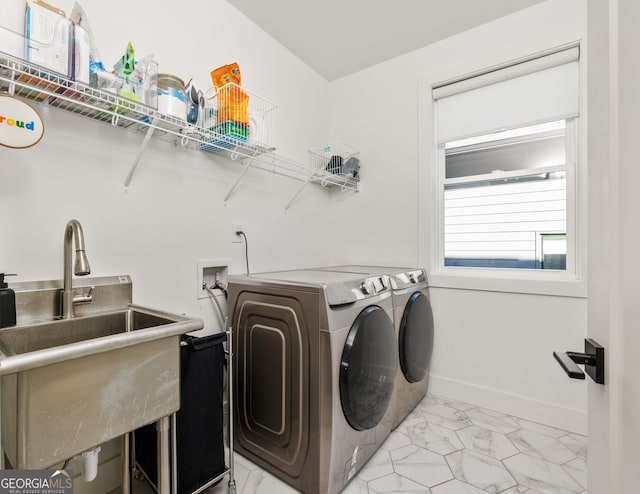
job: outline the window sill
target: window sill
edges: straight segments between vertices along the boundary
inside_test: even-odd
[[[531,272],[524,273],[520,270],[506,270],[498,272],[494,269],[442,268],[438,270],[432,270],[429,275],[429,286],[435,288],[471,290],[503,292],[579,298],[587,298],[587,285],[584,279],[572,278],[563,273],[548,273]]]

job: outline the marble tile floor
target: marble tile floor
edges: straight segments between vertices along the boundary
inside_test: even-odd
[[[378,451],[342,492],[346,494],[540,494],[586,494],[587,484],[586,459],[587,455],[587,441],[586,437],[487,409],[437,396],[428,395],[382,445]],[[237,494],[295,494],[297,491],[243,457],[236,453],[235,472]],[[221,483],[205,491],[205,494],[227,494],[227,476]],[[152,491],[145,484],[135,483],[134,494],[146,494]]]

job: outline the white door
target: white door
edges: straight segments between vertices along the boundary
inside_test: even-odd
[[[589,494],[634,494],[640,492],[640,81],[640,3],[636,0],[588,0],[589,23],[587,96],[588,100],[589,224],[588,243],[589,271],[589,336],[605,346],[607,362],[606,385],[602,386],[587,379],[589,426]]]

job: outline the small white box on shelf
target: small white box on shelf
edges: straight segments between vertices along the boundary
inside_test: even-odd
[[[90,82],[90,54],[91,50],[90,41],[90,35],[85,29],[78,25],[74,25],[73,75],[74,80],[88,85]]]
[[[334,175],[339,175],[352,178],[358,178],[360,165],[359,164],[359,151],[351,146],[341,142],[336,142],[309,149],[309,161],[311,166],[320,174],[328,173]]]
[[[64,12],[48,4],[34,0],[27,0],[26,5],[25,33],[26,43],[25,60],[29,62],[51,70],[67,77],[71,76],[72,58],[72,23],[66,17]]]

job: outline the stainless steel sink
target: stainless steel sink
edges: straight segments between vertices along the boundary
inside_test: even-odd
[[[112,311],[87,317],[60,320],[28,326],[9,328],[0,332],[0,349],[7,356],[22,354],[61,346],[102,337],[169,324],[176,322],[176,318],[172,319],[165,315],[128,308],[120,311]]]
[[[13,468],[26,469],[47,468],[111,439],[173,413],[179,409],[179,338],[181,334],[201,329],[202,321],[131,305],[119,309],[72,318],[24,325],[0,330],[0,362],[2,413],[2,443],[7,457]]]

